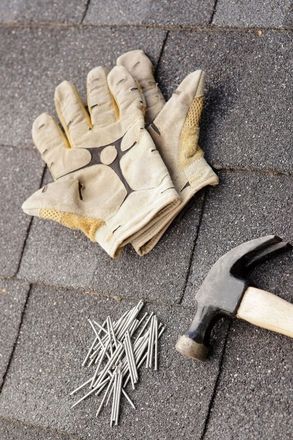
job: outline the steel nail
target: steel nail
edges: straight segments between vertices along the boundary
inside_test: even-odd
[[[101,353],[100,360],[99,358],[98,364],[97,366],[90,385],[91,389],[93,387],[100,368],[106,353],[107,347],[108,346],[105,346]]]
[[[98,327],[100,331],[102,331],[106,334],[108,334],[107,330],[97,322],[94,320],[93,319],[93,323]],[[103,322],[106,323],[106,322],[107,321]]]
[[[73,395],[85,386],[90,382],[91,382],[92,378],[89,379],[81,385],[71,392],[70,391],[70,395]]]
[[[115,345],[117,348],[117,343],[118,345],[114,330],[111,318],[109,316],[109,321],[110,335],[112,334],[112,338]]]
[[[158,321],[156,316],[155,318],[155,326],[154,349],[155,353],[154,358],[154,370],[157,371],[158,367]]]
[[[115,411],[116,395],[117,374],[117,372],[115,369],[114,376],[113,394],[112,405],[111,416],[110,425],[111,427],[114,420]]]
[[[91,390],[85,395],[72,405],[71,408],[73,408],[78,405],[81,401],[85,400],[85,399],[96,391],[98,387],[97,387],[95,388],[94,388]]]
[[[96,414],[96,417],[98,417],[98,415],[99,415],[101,411],[105,400],[111,386],[114,378],[113,374],[112,376],[109,383],[104,395],[102,399]]]
[[[92,353],[93,348],[95,345],[97,340],[97,336],[99,335],[96,335],[94,340],[90,347],[84,360],[82,364],[82,366],[83,368],[86,364],[89,358]]]
[[[135,389],[135,375],[133,367],[133,363],[129,345],[129,335],[128,330],[125,334],[124,345],[126,356],[128,368],[130,374],[131,384],[133,389]]]
[[[133,409],[137,409],[136,408],[134,404],[124,389],[122,387],[122,392],[125,397]]]
[[[136,340],[139,339],[139,338],[142,334],[146,328],[151,319],[153,315],[153,312],[151,312],[148,318],[140,331],[136,338]]]
[[[122,387],[122,379],[121,370],[122,369],[118,368],[118,376],[117,387],[116,398],[116,402],[115,421],[115,425],[118,425],[120,410],[121,391]]]
[[[154,341],[155,333],[155,322],[156,316],[153,316],[152,323],[151,339],[150,350],[149,368],[152,368],[153,358]]]

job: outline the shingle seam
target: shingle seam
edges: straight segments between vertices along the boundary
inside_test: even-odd
[[[233,322],[229,322],[228,327],[226,333],[224,342],[220,358],[219,363],[218,373],[215,382],[208,408],[208,410],[203,429],[201,436],[199,440],[204,440],[207,432],[209,423],[211,416],[212,410],[217,393],[217,391],[221,376],[223,370],[223,366],[226,348],[230,331]]]
[[[182,293],[179,299],[178,303],[181,304],[183,300],[187,287],[190,275],[192,269],[192,265],[195,251],[195,249],[199,235],[202,222],[206,203],[206,201],[208,193],[208,189],[205,189],[204,192],[203,200],[199,218],[199,220],[194,240],[192,250],[190,256],[188,267],[186,274],[184,286],[182,290]]]
[[[87,0],[87,2],[85,6],[85,9],[83,13],[82,17],[80,21],[80,25],[82,25],[85,18],[87,14],[90,4],[90,0]]]
[[[3,375],[1,384],[0,385],[0,395],[1,393],[5,383],[5,381],[13,359],[17,344],[19,339],[20,331],[24,318],[25,313],[30,295],[32,289],[32,285],[30,285],[27,294],[25,302],[22,311],[17,331],[17,335],[14,342],[9,358],[6,369]]]
[[[79,440],[80,438],[81,437],[76,437],[76,435],[70,434],[67,432],[49,427],[46,427],[26,421],[22,421],[16,418],[14,418],[3,416],[0,415],[0,420],[1,420],[26,427],[31,428],[38,429],[43,432],[44,431],[46,431],[54,434],[55,433],[62,434],[60,435],[65,436],[69,439],[74,440]]]
[[[162,45],[156,66],[155,71],[155,75],[157,75],[157,74],[161,60],[163,56],[165,48],[169,35],[169,31],[167,31],[163,41]]]
[[[17,276],[19,272],[26,245],[30,232],[32,225],[33,221],[33,217],[31,217],[31,218],[26,231],[26,235],[23,244],[20,254],[20,256],[17,268],[15,272],[14,276]],[[40,181],[39,188],[42,186],[45,176],[45,173],[47,168],[45,165],[44,167]]]
[[[214,17],[216,12],[218,0],[215,0],[211,16],[209,21],[209,25],[212,25],[213,23]]]

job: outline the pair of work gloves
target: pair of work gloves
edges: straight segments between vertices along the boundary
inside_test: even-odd
[[[108,73],[104,67],[93,68],[87,76],[87,108],[83,103],[75,86],[67,81],[62,82],[55,90],[55,105],[61,126],[47,113],[42,114],[34,121],[32,130],[33,140],[55,181],[40,189],[25,201],[22,207],[27,214],[55,221],[70,228],[81,230],[91,240],[99,243],[112,258],[116,257],[126,244],[131,244],[140,256],[152,250],[173,220],[195,193],[205,186],[218,184],[218,177],[205,160],[198,144],[200,118],[203,106],[204,72],[198,70],[189,74],[166,103],[154,79],[152,63],[142,50],[134,50],[120,56],[115,67]]]

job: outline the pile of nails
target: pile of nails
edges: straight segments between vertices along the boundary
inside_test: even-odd
[[[69,394],[74,395],[85,387],[89,387],[89,391],[73,404],[72,408],[76,406],[91,395],[102,396],[96,415],[98,417],[104,406],[108,405],[112,396],[112,408],[110,422],[110,426],[118,425],[121,399],[122,395],[134,410],[135,406],[127,393],[125,388],[130,381],[133,390],[139,379],[138,370],[143,364],[147,368],[158,369],[158,341],[165,329],[162,323],[158,322],[157,316],[153,313],[146,313],[139,319],[138,317],[144,305],[142,300],[134,307],[125,313],[116,321],[112,322],[109,315],[101,326],[97,321],[88,319],[94,333],[93,341],[82,364],[83,367],[91,368],[92,373],[88,379],[81,385]]]

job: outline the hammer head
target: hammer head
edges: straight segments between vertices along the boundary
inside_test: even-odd
[[[220,317],[224,315],[233,317],[236,313],[244,293],[248,286],[248,281],[247,277],[254,266],[273,254],[291,248],[290,244],[283,242],[281,238],[272,235],[255,239],[244,243],[228,252],[224,255],[213,265],[197,293],[196,298],[197,310],[193,321],[189,330],[186,335],[180,337],[177,342],[176,349],[185,356],[202,360],[206,358],[208,351],[208,338],[212,327],[215,321]]]

